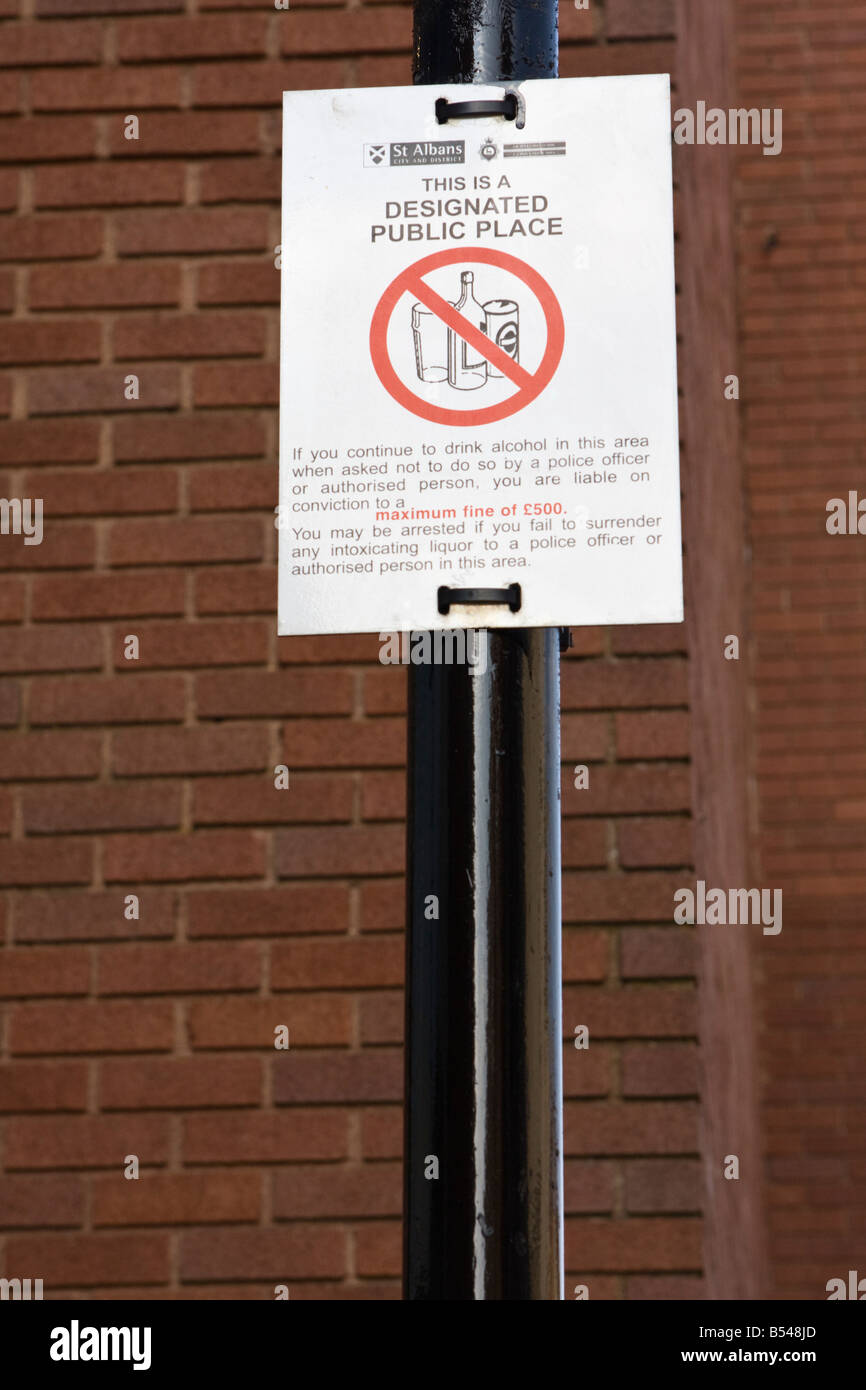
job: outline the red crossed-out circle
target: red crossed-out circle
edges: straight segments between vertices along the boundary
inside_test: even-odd
[[[456,426],[480,425],[499,421],[516,413],[538,397],[550,382],[561,358],[564,342],[564,323],[561,308],[552,289],[540,274],[518,258],[507,253],[482,247],[469,247],[437,252],[421,259],[401,272],[384,291],[373,314],[370,331],[370,347],[373,366],[383,386],[398,403],[413,413],[431,422]],[[534,373],[529,373],[508,358],[510,366],[506,374],[519,383],[516,391],[502,402],[476,409],[451,409],[431,403],[407,387],[397,374],[388,354],[387,335],[394,309],[404,293],[412,294],[417,299],[432,294],[421,277],[441,267],[456,264],[467,265],[473,262],[491,265],[510,272],[524,282],[536,297],[543,309],[547,328],[547,342],[540,364]],[[476,344],[477,350],[489,358],[498,352],[494,343],[487,348]],[[503,355],[500,349],[496,364],[504,369]],[[452,317],[461,317],[440,300]]]

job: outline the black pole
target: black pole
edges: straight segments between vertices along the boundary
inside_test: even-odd
[[[557,1300],[562,1298],[562,1092],[559,684],[560,630],[489,629],[485,664],[409,666],[406,1075],[404,1219],[404,1298],[411,1300]],[[558,43],[556,0],[418,0],[415,9],[415,82],[422,83],[515,81],[556,76]]]

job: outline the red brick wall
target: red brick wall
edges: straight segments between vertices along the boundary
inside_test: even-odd
[[[378,666],[376,638],[276,639],[273,507],[276,501],[280,92],[283,88],[409,82],[410,11],[404,4],[294,7],[141,0],[0,1],[0,203],[4,216],[0,273],[0,480],[3,496],[42,496],[47,530],[41,547],[0,539],[0,768],[0,880],[4,887],[0,991],[7,1000],[0,1067],[2,1274],[44,1278],[48,1296],[267,1297],[283,1282],[295,1298],[395,1298],[399,1290],[404,685],[401,672]],[[701,1292],[694,935],[671,925],[672,893],[691,876],[689,694],[684,627],[578,631],[563,673],[567,1285],[587,1281],[591,1297],[666,1298]],[[609,0],[584,12],[562,4],[562,76],[675,70],[672,5]],[[591,791],[573,790],[571,767],[591,764]],[[273,1029],[290,1027],[291,1051],[274,1053]],[[592,1030],[588,1053],[569,1045],[580,1023]],[[123,400],[126,374],[140,376],[141,400]],[[274,790],[273,768],[290,765],[291,790]],[[124,895],[140,896],[140,920],[124,920]],[[140,116],[140,140],[122,138],[127,114]],[[127,1154],[140,1157],[140,1180],[121,1176]],[[124,659],[126,635],[139,636],[140,659]]]
[[[866,608],[866,537],[826,534],[828,499],[866,493],[866,388],[866,171],[864,167],[866,35],[862,6],[738,0],[739,80],[742,105],[784,108],[784,153],[767,159],[754,147],[739,150],[737,194],[741,345],[744,376],[743,422],[752,562],[750,579],[756,794],[753,827],[760,882],[784,889],[784,930],[760,945],[765,1181],[775,1293],[789,1298],[824,1298],[828,1279],[866,1272],[866,1133],[863,1122],[862,1042],[866,1008],[866,930],[862,916],[866,878],[866,658],[862,644]]]

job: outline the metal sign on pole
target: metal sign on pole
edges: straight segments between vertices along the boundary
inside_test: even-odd
[[[669,99],[666,76],[556,80],[556,4],[457,0],[416,6],[415,86],[284,93],[280,475],[279,629],[281,633],[377,632],[411,638],[396,658],[409,664],[404,1285],[408,1300],[560,1299],[563,1295],[559,667],[563,629],[570,625],[682,620]]]

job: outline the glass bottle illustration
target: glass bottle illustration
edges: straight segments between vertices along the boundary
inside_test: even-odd
[[[448,381],[450,386],[462,390],[477,389],[485,384],[487,377],[487,361],[462,339],[449,328],[448,337]],[[485,315],[483,307],[475,297],[473,292],[474,276],[473,271],[461,271],[461,295],[455,306],[456,310],[480,331],[485,332]]]

